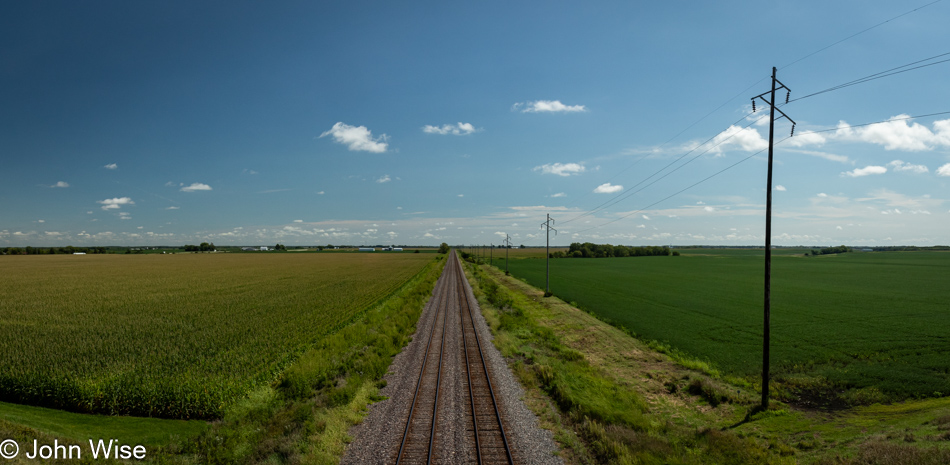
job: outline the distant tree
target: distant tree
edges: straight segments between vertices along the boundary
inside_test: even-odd
[[[450,249],[448,244],[444,242],[439,246],[438,253],[443,254],[444,254],[448,253]]]
[[[276,243],[274,250],[278,250],[278,251],[282,250],[285,251],[287,250],[285,246],[279,243],[277,245]]]

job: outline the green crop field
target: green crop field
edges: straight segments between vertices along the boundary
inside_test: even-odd
[[[391,294],[432,260],[432,254],[233,254],[4,256],[0,260],[0,352],[0,400],[86,412],[181,418],[213,418],[219,416],[225,406],[255,386],[273,380],[284,366],[318,339],[345,326],[369,306]]]
[[[772,276],[771,331],[772,372],[783,398],[827,405],[858,404],[901,399],[950,395],[950,269],[950,253],[937,251],[864,253],[803,257],[804,251],[786,250],[773,255]],[[709,361],[719,371],[758,385],[762,361],[763,291],[763,250],[679,249],[682,257],[654,257],[551,260],[551,290],[555,295],[628,329],[645,339],[657,341],[697,359]],[[538,287],[545,287],[545,261],[541,259],[510,260],[511,273]],[[495,265],[504,268],[504,261],[495,260]]]

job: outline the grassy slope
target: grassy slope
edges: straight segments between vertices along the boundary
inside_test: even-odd
[[[772,314],[772,363],[776,377],[790,389],[782,392],[789,400],[801,395],[815,402],[832,400],[855,404],[912,397],[942,396],[950,392],[950,360],[945,355],[947,339],[944,323],[950,316],[946,301],[950,300],[950,288],[942,284],[950,279],[950,254],[943,252],[892,252],[813,257],[778,254],[773,261]],[[624,325],[645,339],[661,341],[694,357],[701,357],[727,373],[747,378],[754,384],[761,363],[762,251],[695,249],[679,257],[652,257],[609,259],[565,259],[552,261],[551,287],[555,295],[598,313],[601,317]],[[510,261],[511,272],[540,287],[544,285],[544,261],[527,259]]]
[[[20,442],[21,450],[36,437],[42,442],[83,443],[90,438],[114,437],[126,442],[139,441],[148,444],[149,462],[179,464],[202,463],[337,463],[348,441],[348,429],[365,415],[366,406],[377,399],[382,377],[394,356],[409,340],[422,309],[429,298],[444,263],[444,255],[434,259],[429,255],[428,264],[387,299],[366,311],[357,321],[318,341],[283,372],[274,383],[261,386],[239,401],[227,407],[222,419],[211,423],[75,414],[38,408],[0,403],[0,438],[12,438]]]
[[[526,388],[526,400],[546,427],[553,430],[569,463],[768,463],[844,463],[889,464],[906,463],[939,464],[950,460],[950,399],[936,399],[883,406],[876,405],[833,414],[792,410],[778,403],[770,411],[750,415],[759,395],[686,367],[627,334],[555,298],[543,298],[543,291],[486,266],[471,280],[496,337],[495,341]],[[619,395],[630,400],[636,422],[601,417],[583,413]],[[596,377],[595,389],[586,388],[591,399],[572,398],[572,402],[562,401],[570,396],[568,380],[578,373]],[[563,379],[545,380],[546,366],[556,366]],[[489,281],[501,283],[502,292],[492,292]]]

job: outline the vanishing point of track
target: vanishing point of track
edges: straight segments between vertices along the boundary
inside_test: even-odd
[[[446,266],[433,298],[438,302],[435,321],[429,334],[423,361],[396,461],[396,464],[458,462],[497,464],[514,463],[482,350],[482,344],[474,327],[474,317],[460,262],[454,252],[449,254]],[[461,337],[465,363],[467,404],[465,414],[468,424],[465,428],[468,456],[459,457],[456,451],[446,451],[439,447],[440,417],[446,414],[439,407],[440,393],[444,380],[442,376],[444,363],[455,358],[445,351],[447,337]],[[458,312],[461,327],[452,328],[447,322],[450,318],[449,312]]]

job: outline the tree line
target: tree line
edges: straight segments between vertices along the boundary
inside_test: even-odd
[[[107,254],[106,247],[72,247],[74,246],[42,248],[28,246],[24,248],[12,247],[8,247],[0,250],[3,254],[10,255],[36,255],[59,254],[88,253],[86,254]]]
[[[665,256],[670,255],[670,248],[666,246],[639,246],[641,247],[605,244],[596,244],[588,242],[582,243],[571,243],[568,252],[558,251],[551,254],[551,258],[597,258],[620,257],[655,256]],[[675,251],[673,255],[679,255]]]
[[[835,247],[830,247],[819,249],[813,249],[810,254],[813,256],[831,254],[836,254],[843,253],[852,252],[852,249],[844,245],[842,245]]]

